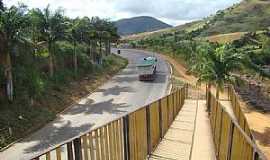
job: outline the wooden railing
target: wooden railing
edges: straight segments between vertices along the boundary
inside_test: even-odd
[[[240,126],[251,139],[253,139],[253,137],[247,121],[247,120],[241,107],[240,99],[233,86],[231,85],[229,85],[228,93],[229,95],[230,100],[232,104],[232,108],[234,112],[235,116],[236,117],[238,122]]]
[[[236,110],[237,115],[240,123],[239,123],[229,114],[225,108],[215,97],[211,92],[208,92],[208,107],[210,110],[210,121],[212,129],[213,137],[216,151],[216,155],[218,160],[262,160],[266,159],[251,138],[249,129],[248,131],[247,122],[243,123],[244,119],[241,114],[239,103],[236,97],[234,95],[236,94],[232,93],[230,94],[232,98],[234,110]]]
[[[37,156],[32,160],[54,160],[52,159],[61,160],[143,160],[147,158],[147,156],[151,154],[167,131],[169,127],[182,107],[186,96],[186,86],[169,95],[150,104],[137,110],[100,127],[90,131],[78,137],[59,145],[43,154]]]

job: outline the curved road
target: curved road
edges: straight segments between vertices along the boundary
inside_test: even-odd
[[[141,59],[146,56],[152,55],[153,53],[135,50],[122,50],[121,55],[129,60],[129,65],[123,70],[89,96],[82,99],[79,103],[74,105],[58,116],[58,118],[54,121],[27,138],[15,144],[8,149],[0,153],[0,160],[27,160],[43,152],[56,145],[64,142],[72,138],[77,136],[114,119],[147,104],[164,96],[168,93],[170,72],[167,62],[158,57],[157,76],[156,80],[153,82],[142,82],[138,81],[138,75],[136,71],[136,63]]]

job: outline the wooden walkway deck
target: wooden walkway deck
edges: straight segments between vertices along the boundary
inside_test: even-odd
[[[206,110],[205,101],[190,100],[186,100],[184,105],[182,109],[179,113],[175,120],[166,134],[158,146],[149,159],[152,160],[199,160],[197,159],[204,160],[215,160],[215,154],[210,127],[209,121]]]

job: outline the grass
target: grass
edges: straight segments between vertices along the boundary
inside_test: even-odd
[[[247,32],[234,32],[236,33],[222,34],[217,35],[206,37],[205,39],[211,42],[215,42],[223,44],[230,43],[236,40],[238,40],[242,38],[246,33]]]
[[[98,67],[95,72],[90,73],[76,80],[75,79],[71,80],[67,83],[54,85],[48,90],[43,93],[41,97],[37,98],[33,104],[28,100],[24,97],[18,98],[13,103],[3,102],[0,105],[0,145],[0,149],[15,141],[32,133],[42,127],[49,122],[53,120],[56,116],[56,114],[62,111],[81,98],[87,95],[93,91],[105,82],[110,79],[110,77],[116,73],[127,65],[127,60],[115,55],[111,55],[106,58],[105,63],[102,67]]]

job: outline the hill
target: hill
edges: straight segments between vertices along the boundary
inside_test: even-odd
[[[213,16],[206,19],[205,20],[205,21],[207,25],[203,31],[202,30],[201,36],[205,36],[221,34],[225,34],[235,32],[255,32],[259,30],[263,30],[267,29],[270,25],[270,21],[269,17],[270,13],[270,1],[268,0],[243,0],[242,2],[224,10],[219,11]]]
[[[140,33],[145,32],[150,32],[166,28],[168,28],[173,27],[163,22],[152,17],[144,16],[140,16],[142,17],[137,17],[126,19],[122,19],[115,22],[115,24],[118,29],[118,33],[121,35],[128,35]]]
[[[133,36],[127,37],[124,39],[140,39],[149,38],[162,35],[163,34],[176,32],[181,31],[191,32],[195,31],[197,37],[206,37],[211,41],[216,41],[222,40],[223,43],[223,38],[226,38],[225,42],[238,39],[247,32],[255,32],[265,30],[270,27],[270,21],[269,17],[270,13],[270,0],[243,0],[243,1],[228,8],[223,10],[218,11],[215,15],[210,16],[199,21],[196,21],[175,27],[168,29],[147,33],[140,34]]]
[[[138,40],[148,38],[159,36],[166,34],[169,34],[175,32],[181,31],[185,31],[189,32],[197,29],[204,25],[205,22],[201,20],[200,21],[196,21],[188,23],[174,27],[168,28],[163,29],[150,32],[138,33],[139,34],[127,35],[122,37],[122,40]]]

